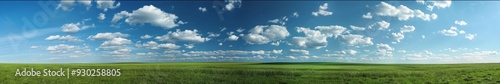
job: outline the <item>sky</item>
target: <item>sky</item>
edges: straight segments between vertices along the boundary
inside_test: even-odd
[[[65,0],[63,1],[2,1],[0,17],[0,62],[7,63],[96,63],[119,62],[345,62],[368,63],[482,63],[500,62],[499,44],[500,30],[497,25],[500,18],[500,2],[496,1],[429,1],[425,0],[409,1],[243,1],[239,0],[213,1],[137,1]]]

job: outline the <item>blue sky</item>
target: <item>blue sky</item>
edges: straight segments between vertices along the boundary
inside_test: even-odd
[[[500,55],[498,43],[500,43],[497,22],[500,18],[500,2],[494,1],[288,1],[198,1],[145,1],[141,2],[127,1],[78,1],[3,1],[0,5],[2,9],[0,20],[2,31],[0,31],[0,50],[0,62],[15,63],[88,63],[115,62],[248,62],[351,62],[374,63],[460,63],[497,62]]]

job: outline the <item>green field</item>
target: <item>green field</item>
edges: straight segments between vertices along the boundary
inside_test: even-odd
[[[380,83],[384,84],[389,83],[477,83],[500,83],[500,64],[364,64],[342,63],[116,63],[112,64],[0,64],[0,84],[35,83],[111,83],[119,84],[128,83],[185,83],[209,83],[213,84],[240,83],[249,83],[253,84],[270,83],[274,84],[279,83],[283,84],[290,83],[314,84],[333,83]],[[64,77],[18,77],[14,76],[17,69],[24,69],[24,68],[47,69],[72,68],[107,69],[121,69],[121,76],[117,77],[81,77],[71,76],[70,78]]]

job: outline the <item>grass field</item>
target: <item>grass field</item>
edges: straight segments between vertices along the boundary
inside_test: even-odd
[[[290,83],[294,84],[299,83],[313,84],[334,83],[380,83],[384,84],[389,83],[477,83],[500,83],[500,64],[363,64],[341,63],[116,63],[112,64],[0,64],[0,84],[27,83],[110,83],[118,84],[129,83],[185,83],[210,83],[215,84],[238,83],[249,83],[253,84],[270,83],[274,84],[279,83],[283,84]],[[69,68],[110,69],[121,69],[121,76],[117,77],[79,77],[71,76],[70,78],[62,77],[18,77],[14,76],[16,69],[22,69],[24,68],[47,69]]]

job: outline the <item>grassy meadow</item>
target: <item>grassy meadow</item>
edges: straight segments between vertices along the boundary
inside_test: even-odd
[[[376,83],[380,84],[395,83],[488,83],[500,83],[500,64],[365,64],[343,63],[213,63],[194,62],[190,63],[123,63],[101,64],[0,64],[0,84],[38,83],[48,83],[52,84],[57,83],[111,83],[115,84],[160,83],[176,84],[180,83],[187,84],[198,83],[221,84],[233,83],[255,84],[268,83],[277,84],[299,84],[350,83]],[[25,69],[23,68],[48,69],[70,68],[107,69],[121,69],[121,76],[117,77],[81,77],[71,76],[70,78],[64,77],[18,77],[14,76],[17,69]]]

